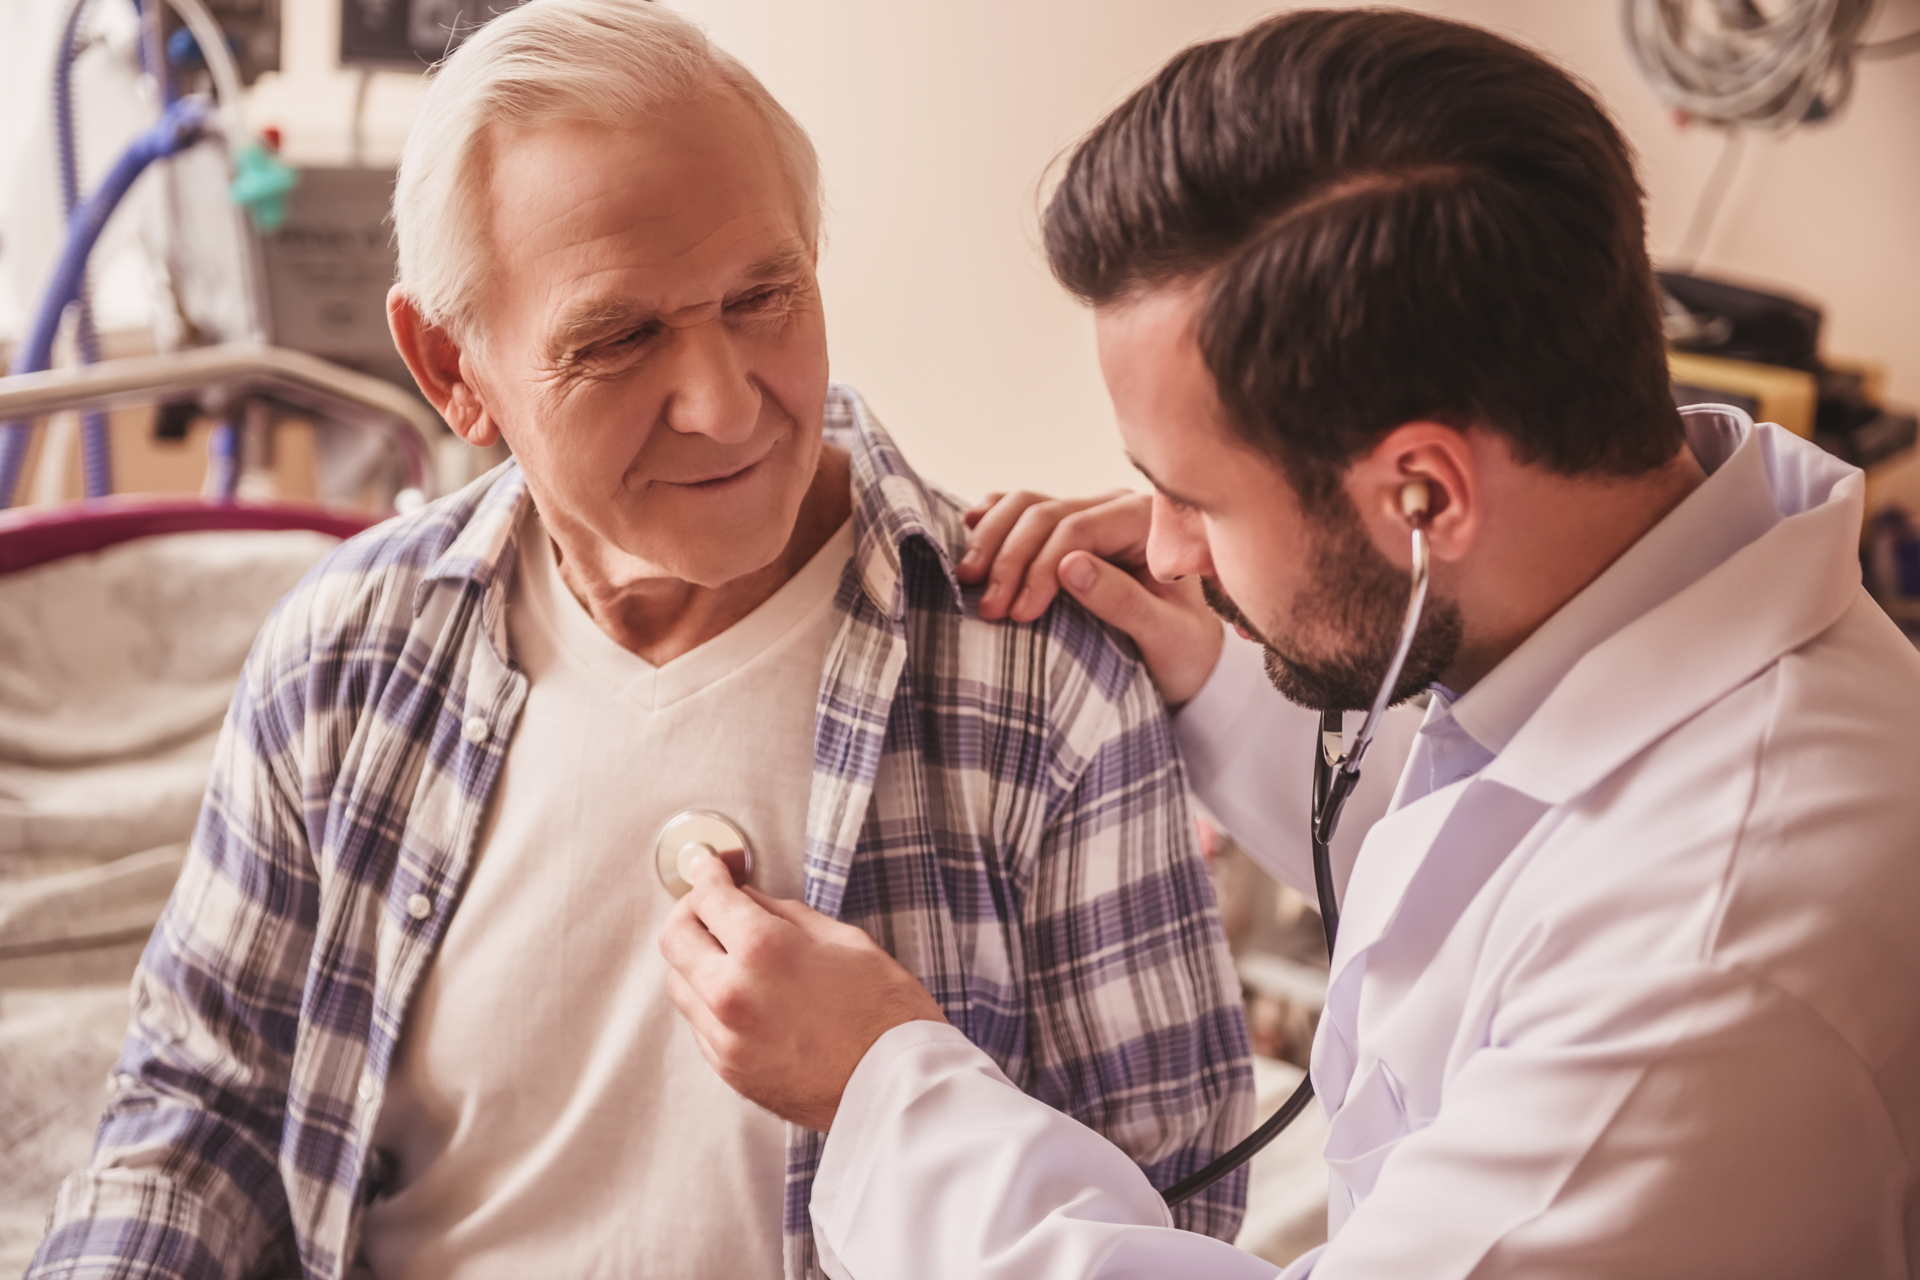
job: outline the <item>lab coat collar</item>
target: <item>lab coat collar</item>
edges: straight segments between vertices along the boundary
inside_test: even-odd
[[[1742,412],[1716,407],[1689,415],[1690,438],[1700,425],[1738,441],[1714,478],[1762,472],[1779,518],[1729,555],[1579,656],[1480,777],[1551,804],[1563,804],[1592,787],[1652,742],[1782,656],[1827,630],[1856,600],[1860,590],[1857,551],[1864,492],[1863,473],[1770,423],[1755,427]],[[1750,523],[1753,513],[1727,503],[1728,519]]]
[[[1856,598],[1863,482],[1860,472],[1773,425],[1754,426],[1742,413],[1715,408],[1717,420],[1705,424],[1703,466],[1724,458],[1714,475],[1738,482],[1743,473],[1761,477],[1779,518],[1757,536],[1637,617],[1627,614],[1583,624],[1606,638],[1566,663],[1566,672],[1486,768],[1394,809],[1369,832],[1349,884],[1328,995],[1329,1022],[1351,1024],[1368,951],[1393,928],[1410,896],[1409,887],[1458,815],[1483,814],[1478,800],[1460,807],[1471,792],[1498,787],[1517,803],[1494,804],[1501,825],[1517,823],[1496,841],[1488,831],[1462,836],[1457,845],[1491,842],[1501,847],[1475,852],[1476,875],[1489,874],[1537,816],[1582,794],[1660,737],[1784,654],[1829,628]],[[1351,1066],[1352,1054],[1335,1043],[1330,1045],[1324,1086],[1330,1099],[1345,1094],[1341,1065]],[[1623,589],[1614,599],[1616,608],[1631,609],[1634,593]],[[1714,440],[1733,446],[1714,456]],[[1442,871],[1458,875],[1464,868],[1450,863]]]
[[[1490,753],[1499,754],[1581,657],[1624,626],[1682,590],[1771,528],[1781,518],[1768,480],[1759,433],[1745,414],[1713,405],[1682,410],[1687,443],[1709,478],[1552,616],[1464,696],[1450,700],[1452,720]]]

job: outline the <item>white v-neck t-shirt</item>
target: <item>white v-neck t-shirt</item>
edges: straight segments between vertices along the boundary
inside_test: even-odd
[[[404,1029],[373,1140],[396,1160],[395,1191],[365,1214],[360,1250],[378,1280],[490,1280],[780,1276],[785,1126],[737,1096],[707,1067],[670,999],[657,934],[674,902],[655,872],[654,842],[665,820],[690,807],[724,813],[746,831],[756,856],[755,884],[775,896],[800,897],[818,687],[837,615],[831,604],[854,546],[850,521],[775,595],[725,633],[657,668],[602,633],[559,576],[549,535],[529,505],[507,623],[513,657],[531,681],[472,875]]]

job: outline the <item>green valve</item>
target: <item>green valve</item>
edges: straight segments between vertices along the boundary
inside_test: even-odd
[[[234,158],[237,173],[230,187],[231,199],[247,209],[257,229],[262,232],[272,232],[283,224],[287,215],[286,196],[298,182],[297,171],[256,140],[243,147]]]

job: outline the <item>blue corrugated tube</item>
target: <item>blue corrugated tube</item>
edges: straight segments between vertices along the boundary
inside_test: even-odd
[[[63,217],[70,220],[79,202],[79,166],[75,134],[72,71],[79,52],[79,32],[92,0],[71,0],[58,54],[53,81],[54,105]],[[87,498],[103,497],[112,491],[111,454],[108,420],[103,412],[89,411],[82,419],[83,492]],[[91,308],[91,290],[83,273],[74,304],[74,332],[76,352],[82,364],[94,364],[100,359],[99,342]]]
[[[141,39],[139,45],[140,69],[152,76],[159,91],[159,99],[164,103],[170,103],[179,95],[170,72],[161,35],[160,15],[151,8],[160,0],[132,0],[133,7],[141,20]]]
[[[207,473],[202,496],[230,503],[235,498],[240,467],[240,443],[241,425],[237,415],[227,418],[215,426],[209,436]]]
[[[101,182],[99,188],[76,209],[69,221],[67,240],[35,318],[10,372],[17,374],[42,371],[49,367],[52,349],[65,309],[76,300],[89,256],[103,228],[136,179],[153,162],[173,155],[198,141],[204,131],[210,105],[201,97],[186,97],[169,104],[159,121],[133,141]],[[31,423],[16,422],[0,427],[0,507],[12,506],[30,436]]]

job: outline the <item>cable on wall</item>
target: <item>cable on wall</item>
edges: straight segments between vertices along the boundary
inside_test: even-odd
[[[1688,117],[1719,126],[1779,132],[1832,116],[1843,107],[1852,91],[1854,59],[1863,54],[1859,38],[1878,0],[1780,0],[1763,11],[1758,0],[1622,0],[1626,42],[1641,71],[1658,96]]]

